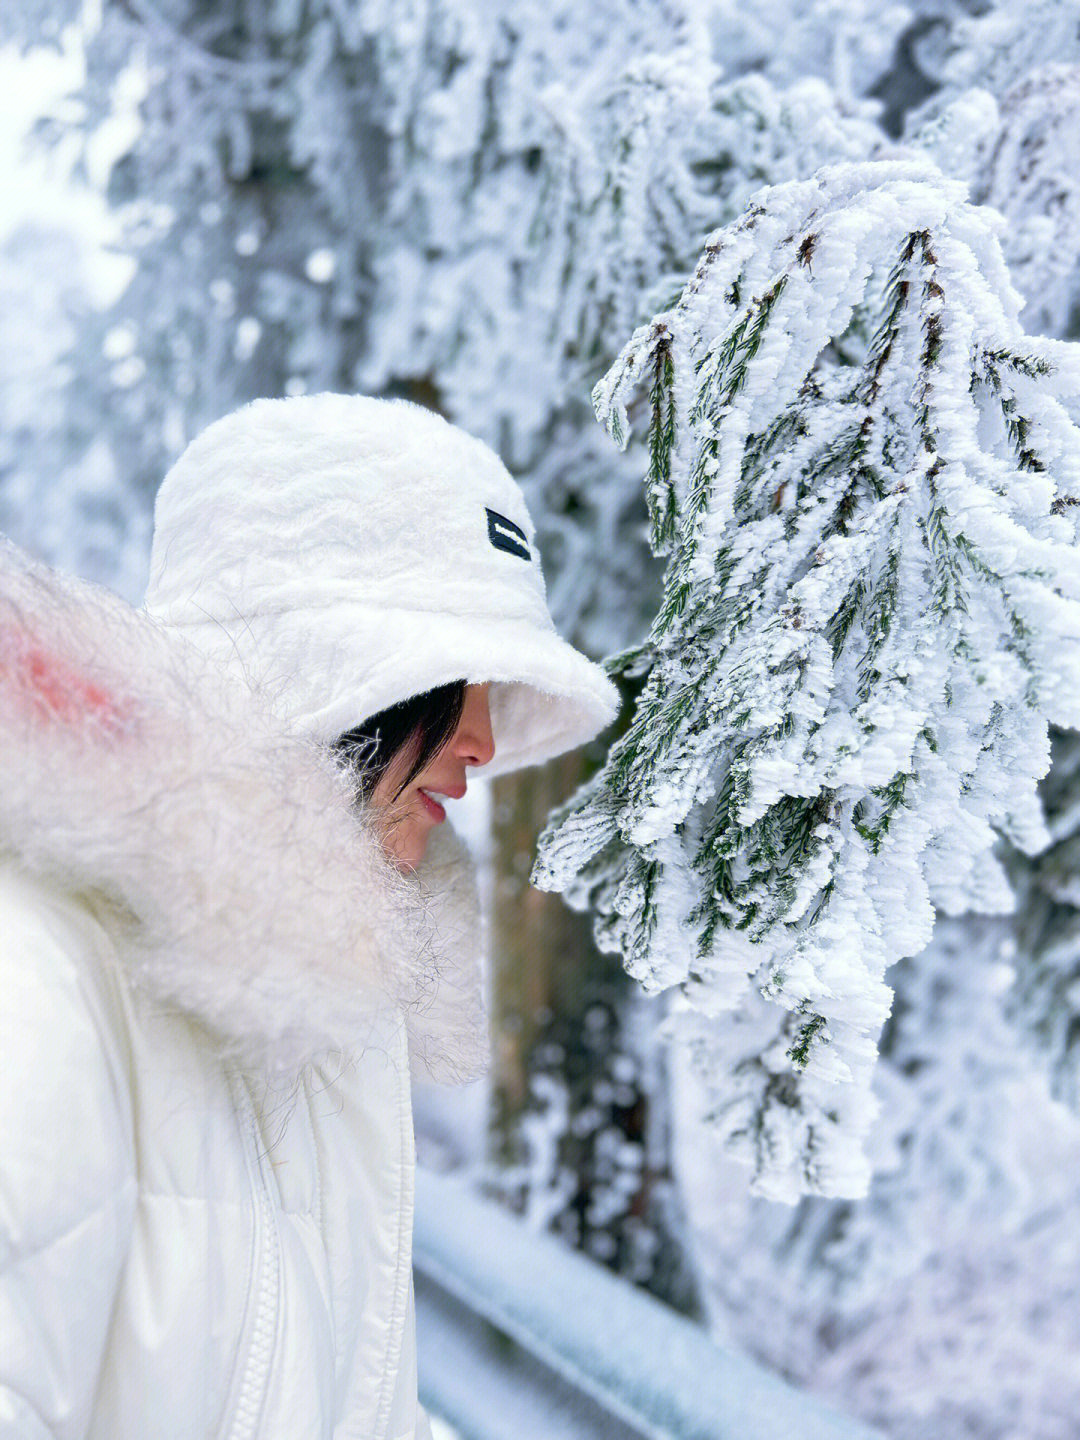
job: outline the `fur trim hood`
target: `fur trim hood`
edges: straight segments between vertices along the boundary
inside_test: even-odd
[[[118,950],[135,986],[157,1003],[197,1018],[214,1036],[224,1057],[261,1072],[290,1073],[329,1054],[356,1054],[388,1008],[405,1009],[414,1075],[455,1083],[476,1078],[486,1068],[488,1047],[479,971],[479,919],[475,877],[467,849],[445,824],[432,834],[423,865],[405,876],[388,860],[355,798],[355,784],[324,747],[284,726],[264,694],[229,669],[204,657],[178,633],[99,587],[49,570],[4,540],[0,547],[0,849],[15,856],[21,869],[85,894],[119,936]]]

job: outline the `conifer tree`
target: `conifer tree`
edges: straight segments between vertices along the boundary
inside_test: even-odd
[[[927,945],[935,909],[1008,911],[1013,895],[993,847],[999,834],[1029,853],[1047,842],[1035,786],[1049,765],[1047,722],[1067,723],[1080,709],[1080,581],[1075,570],[1079,436],[1060,397],[1076,390],[1080,373],[1072,348],[1026,338],[991,223],[926,161],[884,161],[826,167],[813,179],[763,190],[738,222],[712,235],[677,305],[638,330],[594,393],[597,411],[618,444],[628,435],[627,404],[640,386],[649,386],[651,462],[646,480],[654,549],[667,558],[663,601],[646,640],[609,661],[612,671],[646,676],[632,725],[589,785],[556,814],[542,838],[533,882],[596,912],[596,935],[650,991],[677,985],[694,1007],[715,1017],[726,1064],[714,1117],[732,1150],[753,1165],[756,1191],[793,1202],[803,1192],[859,1196],[870,1179],[860,1143],[876,1110],[868,1087],[879,1030],[890,1009],[885,967]]]
[[[902,1437],[932,1434],[1055,1436],[1066,1434],[1078,1404],[1073,1363],[1077,1336],[1059,1276],[1072,1272],[1076,1121],[1045,1096],[1038,1072],[1048,1065],[1056,1093],[1076,1114],[1075,1045],[1080,939],[1069,891],[1076,865],[1073,732],[1052,729],[1053,765],[1040,787],[1054,846],[1032,859],[1004,843],[1000,849],[1017,893],[1016,914],[993,919],[937,917],[931,946],[886,972],[895,996],[873,1079],[882,1108],[868,1143],[874,1179],[864,1200],[806,1198],[793,1210],[746,1198],[735,1167],[726,1167],[690,1128],[676,1142],[679,1168],[696,1213],[705,1288],[717,1331]],[[1077,37],[1071,11],[1056,4],[1025,11],[1000,6],[972,25],[1004,37],[1000,49],[982,46],[965,75],[946,85],[909,127],[909,143],[932,154],[946,174],[970,182],[972,200],[993,206],[1007,218],[999,233],[1011,278],[1024,298],[1023,327],[1053,336],[1076,338],[1078,232],[1075,225],[1071,64]],[[703,1096],[723,1066],[715,1051],[724,1044],[706,1017],[694,1016],[701,1068],[693,1083]],[[1000,77],[985,66],[996,54],[1010,64]],[[679,1090],[676,1107],[692,1098]]]

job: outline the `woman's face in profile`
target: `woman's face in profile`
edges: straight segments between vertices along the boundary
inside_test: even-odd
[[[488,695],[489,684],[467,684],[460,722],[451,738],[422,771],[417,774],[396,799],[392,798],[419,751],[418,734],[397,753],[371,793],[369,803],[377,813],[383,847],[400,870],[413,870],[421,863],[432,828],[446,819],[440,798],[461,798],[467,787],[466,767],[489,764],[494,754]]]

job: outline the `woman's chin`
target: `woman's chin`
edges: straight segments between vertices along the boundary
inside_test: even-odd
[[[418,827],[415,833],[408,836],[399,835],[395,837],[396,844],[385,846],[389,858],[398,869],[404,873],[411,873],[420,865],[426,852],[430,827]]]
[[[393,856],[392,859],[395,866],[400,872],[407,875],[415,873],[423,857],[422,856],[406,857]]]

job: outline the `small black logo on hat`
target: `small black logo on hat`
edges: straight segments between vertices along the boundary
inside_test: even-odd
[[[488,523],[488,535],[492,546],[529,560],[532,558],[526,535],[520,527],[499,513],[485,506]]]

